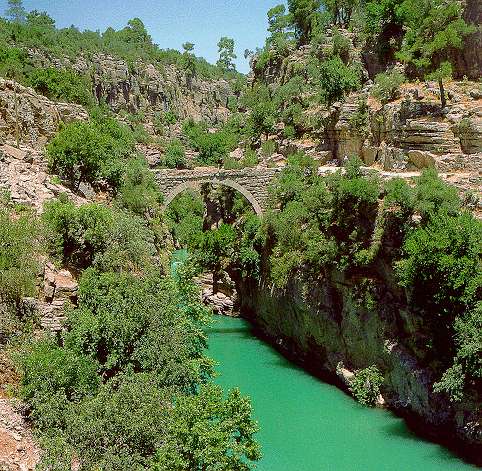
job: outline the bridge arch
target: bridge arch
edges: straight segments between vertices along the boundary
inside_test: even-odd
[[[219,179],[217,178],[205,178],[201,179],[182,182],[171,190],[165,198],[164,205],[166,209],[169,205],[179,194],[188,189],[199,189],[205,183],[223,185],[235,189],[245,197],[251,205],[258,216],[262,215],[263,211],[261,206],[252,193],[240,184],[233,180],[228,178]]]

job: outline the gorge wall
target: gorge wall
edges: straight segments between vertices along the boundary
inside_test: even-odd
[[[482,466],[482,419],[479,407],[481,398],[458,403],[450,402],[446,396],[433,393],[433,383],[439,379],[435,362],[429,363],[421,358],[424,339],[419,335],[423,320],[411,312],[391,277],[390,269],[379,262],[379,274],[372,277],[374,298],[368,301],[358,280],[354,277],[350,279],[338,272],[332,272],[329,279],[313,283],[292,279],[285,291],[274,290],[267,285],[238,285],[242,315],[253,323],[259,335],[266,339],[284,354],[316,375],[347,390],[354,371],[376,364],[383,373],[385,378],[380,405],[390,408],[406,419],[408,424],[423,436],[442,443]]]

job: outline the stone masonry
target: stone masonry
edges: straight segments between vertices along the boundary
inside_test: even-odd
[[[245,168],[237,170],[228,170],[210,167],[204,167],[191,170],[173,170],[169,169],[155,170],[156,180],[164,197],[164,203],[166,207],[170,204],[175,197],[183,191],[189,188],[198,189],[203,183],[221,184],[235,189],[245,196],[252,206],[257,214],[261,215],[267,206],[268,198],[268,189],[269,185],[275,176],[280,170],[279,168],[266,168],[262,167],[250,168]]]

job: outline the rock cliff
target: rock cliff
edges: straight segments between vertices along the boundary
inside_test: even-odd
[[[229,98],[235,95],[233,84],[223,79],[209,80],[196,76],[192,77],[174,65],[158,66],[140,61],[130,64],[121,59],[101,53],[96,54],[89,58],[79,57],[74,59],[67,57],[54,57],[38,50],[30,50],[29,54],[36,67],[59,67],[70,68],[91,79],[93,93],[99,103],[106,102],[114,112],[142,113],[146,121],[152,123],[156,114],[172,111],[180,119],[192,118],[196,120],[204,120],[214,125],[226,120],[229,114],[228,105]]]
[[[424,339],[420,337],[420,330],[423,320],[409,310],[391,277],[389,268],[380,263],[378,276],[372,276],[374,298],[368,302],[356,278],[349,279],[334,271],[327,279],[316,283],[293,279],[286,290],[282,292],[257,286],[240,284],[238,288],[242,312],[256,327],[260,335],[268,340],[291,359],[301,364],[313,373],[346,389],[347,381],[354,371],[376,364],[384,373],[385,381],[380,402],[398,413],[419,433],[429,438],[443,443],[481,465],[482,449],[482,412],[480,408],[480,398],[473,398],[473,402],[451,403],[445,395],[433,393],[433,383],[439,379],[435,363],[428,363],[422,356],[422,346]]]
[[[17,138],[17,128],[20,143],[36,149],[42,149],[45,145],[57,132],[61,122],[67,123],[77,120],[83,120],[88,118],[87,112],[81,106],[69,103],[60,103],[54,102],[37,93],[31,88],[25,87],[12,80],[5,80],[0,77],[0,145],[7,143],[14,143]]]

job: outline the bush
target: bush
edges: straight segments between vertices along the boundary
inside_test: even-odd
[[[195,242],[202,232],[204,219],[204,204],[199,194],[190,191],[186,191],[176,197],[169,206],[166,211],[166,217],[169,228],[175,241],[179,243],[181,247],[185,247],[192,248]]]
[[[45,203],[44,211],[42,218],[48,232],[48,245],[51,254],[64,264],[81,268],[85,268],[92,264],[96,255],[107,248],[107,242],[110,230],[113,224],[113,216],[112,211],[102,205],[90,204],[77,208],[73,203],[63,200],[58,200]]]
[[[69,201],[53,201],[46,203],[42,218],[49,233],[48,238],[50,252],[65,265],[82,270],[93,264],[104,270],[112,270],[121,271],[130,270],[137,271],[142,270],[152,265],[155,253],[154,235],[146,226],[145,222],[137,216],[128,214],[122,211],[116,211],[98,204],[87,204],[77,208]]]
[[[71,403],[76,403],[90,395],[94,395],[99,387],[100,379],[97,374],[97,364],[86,356],[79,356],[70,350],[59,348],[52,340],[41,340],[34,344],[23,352],[20,358],[20,363],[23,374],[20,395],[32,410],[32,416],[36,421],[38,428],[48,428],[65,427],[65,414]]]
[[[364,369],[357,371],[349,386],[350,391],[359,403],[366,406],[372,406],[376,405],[376,402],[380,393],[380,388],[384,381],[384,379],[378,367],[373,365]]]
[[[19,215],[11,213],[0,206],[0,303],[18,303],[22,297],[34,294],[38,269],[37,255],[40,248],[38,242],[39,234],[38,230],[39,222],[33,213],[28,212]]]
[[[163,198],[153,174],[149,169],[145,161],[140,159],[135,159],[127,163],[122,180],[122,183],[117,196],[117,200],[121,206],[141,216],[154,216],[158,211]]]
[[[223,398],[223,391],[219,386],[208,385],[203,387],[197,396],[178,397],[176,406],[172,412],[172,419],[169,423],[166,439],[158,451],[153,461],[152,471],[173,471],[202,469],[208,471],[248,471],[254,468],[247,460],[255,461],[261,458],[260,447],[253,438],[258,429],[257,425],[251,418],[251,407],[249,401],[241,397],[239,390],[231,390],[227,398]]]
[[[133,154],[135,141],[130,132],[115,120],[97,113],[89,122],[74,122],[63,127],[47,146],[50,170],[58,174],[63,178],[67,180],[77,189],[82,181],[94,184],[104,180],[114,188],[118,187],[121,181],[124,162]]]
[[[80,76],[72,70],[62,69],[47,68],[45,69],[35,69],[28,75],[28,84],[38,92],[46,96],[51,99],[75,103],[86,106],[93,106],[93,97],[90,90],[90,82],[85,78]]]
[[[451,356],[451,329],[456,317],[473,308],[474,304],[480,296],[482,273],[480,258],[482,254],[482,223],[468,213],[462,213],[457,216],[451,216],[439,211],[426,224],[416,228],[406,237],[403,246],[403,258],[394,265],[400,284],[409,290],[411,304],[421,309],[433,337],[433,347],[441,359]]]
[[[372,94],[383,103],[387,103],[398,98],[400,86],[407,80],[403,73],[395,69],[389,72],[385,72],[378,74],[375,78],[375,84],[372,90]]]
[[[241,165],[244,167],[255,167],[259,164],[257,155],[255,151],[249,148],[245,150],[244,155],[241,161]]]
[[[66,429],[66,433],[68,448],[72,448],[86,469],[107,469],[119,471],[130,469],[146,469],[159,443],[164,441],[169,394],[157,387],[155,377],[142,374],[129,374],[113,379],[100,387],[98,394],[85,400],[71,411]]]
[[[168,168],[173,168],[182,169],[187,167],[187,163],[186,158],[184,146],[182,144],[179,140],[174,140],[169,143],[166,149],[162,159],[162,165]]]
[[[272,156],[275,153],[276,149],[276,142],[272,140],[268,140],[264,142],[263,142],[261,146],[261,150],[263,157],[268,158]]]
[[[157,384],[164,387],[173,387],[191,393],[197,384],[207,378],[210,372],[210,363],[202,355],[206,340],[204,334],[188,316],[179,308],[180,296],[172,282],[167,279],[163,280],[152,274],[140,277],[129,274],[100,273],[90,269],[83,274],[79,284],[79,308],[69,313],[68,324],[70,329],[65,338],[66,347],[91,358],[99,364],[99,372],[105,377],[111,377],[119,373],[132,369],[137,372],[155,373]]]
[[[322,102],[330,104],[343,98],[346,93],[359,89],[361,85],[359,73],[354,67],[345,65],[338,55],[318,64],[313,72],[317,78],[319,86],[319,94]]]
[[[414,201],[415,210],[419,212],[423,221],[427,221],[430,217],[438,212],[446,213],[453,216],[458,214],[461,206],[461,201],[456,188],[446,183],[439,177],[435,169],[424,169],[420,177],[416,178],[415,197],[415,203]]]

